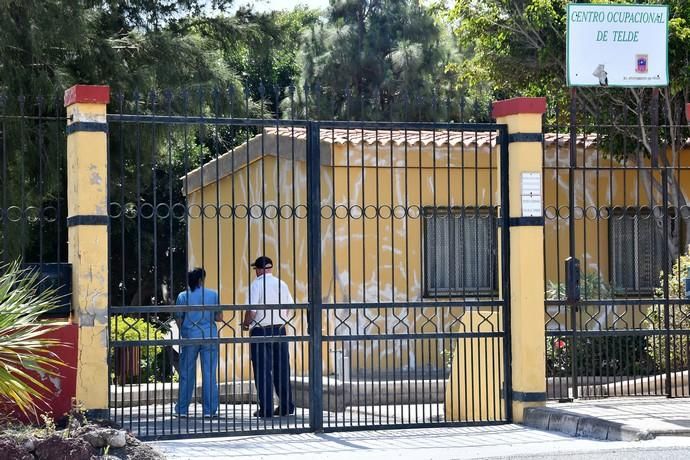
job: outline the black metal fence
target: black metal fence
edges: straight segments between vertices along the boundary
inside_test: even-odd
[[[509,230],[499,220],[503,203],[499,193],[498,160],[507,161],[505,126],[487,123],[320,121],[274,118],[261,103],[252,108],[248,99],[239,104],[230,93],[149,94],[145,99],[116,97],[109,114],[110,234],[110,409],[112,420],[144,438],[202,435],[498,423],[510,421],[509,374],[508,306],[498,289],[508,285],[506,263],[497,256]],[[249,305],[250,284],[258,277],[250,263],[262,254],[272,258],[274,274],[284,282],[294,301],[250,306],[273,320],[244,332],[240,327]],[[205,286],[218,292],[218,300],[199,306],[178,296],[186,290],[186,273],[196,266],[206,270]],[[273,371],[275,393],[262,408],[255,378],[267,366]],[[212,375],[185,363],[198,350],[207,356],[217,383],[217,394],[203,392]],[[191,403],[180,408],[181,376],[185,371],[192,389]],[[285,381],[278,377],[288,372],[294,411],[286,405]],[[197,315],[194,320],[175,323],[173,315]],[[211,322],[211,313],[222,316]]]
[[[573,96],[570,108],[548,115],[556,123],[545,126],[544,147],[544,172],[545,215],[547,392],[550,399],[568,400],[575,398],[651,395],[690,396],[690,307],[685,289],[690,261],[687,254],[690,234],[687,227],[690,214],[687,201],[690,190],[690,165],[687,161],[688,127],[659,122],[658,92],[643,97],[636,113],[628,109],[613,113],[602,104],[597,116],[584,117],[589,102]],[[580,298],[567,297],[565,263],[567,256],[580,261]]]
[[[0,263],[4,265],[13,261],[20,260],[26,269],[38,272],[43,284],[51,284],[55,287],[71,283],[70,272],[67,266],[66,187],[66,138],[65,131],[66,117],[61,93],[52,97],[33,97],[0,95],[0,241]],[[65,298],[64,304],[51,315],[68,316],[70,311],[69,301]]]

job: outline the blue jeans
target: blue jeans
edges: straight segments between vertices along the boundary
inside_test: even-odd
[[[269,417],[273,415],[273,391],[274,387],[280,401],[280,408],[283,415],[293,412],[295,407],[292,398],[290,379],[290,369],[289,350],[287,342],[262,342],[262,343],[250,343],[251,359],[259,401],[259,411],[261,415]],[[253,337],[262,336],[286,336],[286,330],[284,326],[269,326],[265,327],[254,327],[249,334]]]
[[[218,365],[219,356],[217,344],[208,343],[196,345],[182,345],[179,365],[180,375],[178,401],[175,412],[186,416],[196,384],[196,367],[197,357],[201,355],[202,383],[202,401],[203,415],[215,415],[219,406],[219,391],[216,379],[216,372]]]

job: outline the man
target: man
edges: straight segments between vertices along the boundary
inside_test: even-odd
[[[262,342],[250,344],[251,359],[259,401],[259,409],[254,413],[254,417],[266,417],[290,415],[295,412],[290,383],[290,364],[288,342]],[[243,330],[251,330],[250,337],[274,336],[286,336],[285,322],[289,319],[290,311],[279,306],[295,303],[286,284],[272,275],[273,262],[269,257],[261,256],[251,265],[254,269],[257,277],[250,286],[249,295],[249,305],[264,305],[268,307],[246,310],[242,325]],[[279,399],[279,406],[273,411],[273,393],[274,387]]]

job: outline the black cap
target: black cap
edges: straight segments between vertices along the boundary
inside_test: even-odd
[[[254,263],[251,264],[252,267],[260,269],[272,268],[273,267],[273,263],[271,259],[265,256],[261,256],[256,259]]]

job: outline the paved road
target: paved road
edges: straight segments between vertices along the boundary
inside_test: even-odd
[[[516,458],[521,459],[613,459],[636,460],[665,459],[690,459],[690,437],[660,437],[651,441],[633,442],[611,442],[572,438],[553,433],[536,430],[516,425],[501,426],[353,432],[319,434],[276,435],[167,441],[152,443],[172,460],[188,459],[201,460],[235,459],[298,460],[314,459],[337,460],[371,460],[375,459],[394,460],[416,460],[431,459],[435,460]]]

